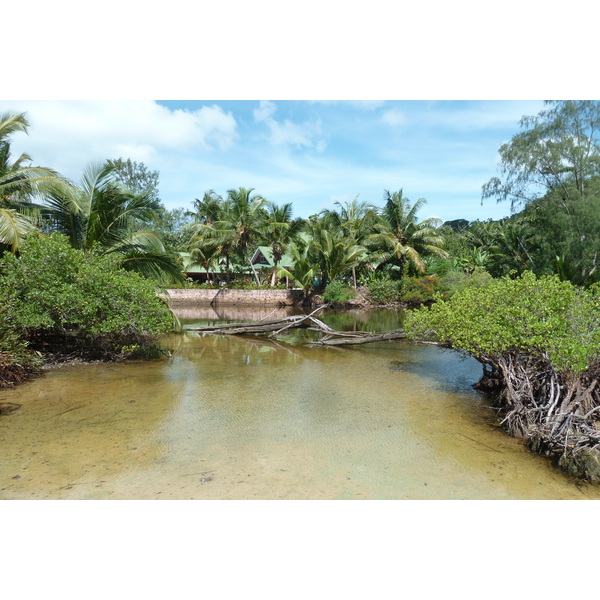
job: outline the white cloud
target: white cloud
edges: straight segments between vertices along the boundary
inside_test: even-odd
[[[231,147],[237,138],[237,122],[231,113],[226,113],[218,105],[203,106],[194,111],[172,110],[151,100],[133,101],[0,101],[0,111],[26,112],[31,124],[29,136],[17,133],[13,138],[13,153],[26,152],[32,156],[34,163],[54,168],[68,177],[78,177],[85,165],[91,161],[122,157],[149,163],[156,160],[165,152],[214,151],[222,151]]]
[[[383,123],[392,126],[398,126],[405,125],[408,121],[406,115],[401,111],[397,109],[391,109],[384,112],[381,118]]]
[[[269,101],[261,101],[258,109],[253,110],[255,121],[266,124],[270,133],[270,143],[275,146],[290,146],[310,148],[314,148],[319,152],[323,152],[328,144],[322,136],[322,126],[320,120],[312,121],[306,121],[299,124],[287,119],[283,121],[277,121],[274,117],[277,110],[276,103]]]
[[[276,106],[273,102],[269,101],[261,101],[258,109],[255,109],[253,112],[254,117],[257,122],[264,122],[269,120],[276,111]]]

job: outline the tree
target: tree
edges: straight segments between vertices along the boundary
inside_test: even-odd
[[[367,245],[380,251],[380,263],[391,262],[403,271],[405,265],[411,267],[419,273],[425,273],[426,267],[422,257],[426,255],[435,255],[447,259],[447,253],[441,248],[444,242],[443,237],[438,229],[441,224],[440,220],[433,217],[420,222],[417,221],[417,213],[427,200],[421,198],[411,206],[410,199],[403,197],[403,190],[392,193],[385,191],[385,204],[381,212],[381,221],[376,227],[378,232],[368,236]]]
[[[525,272],[521,277],[514,279],[506,277],[489,281],[482,286],[466,288],[456,293],[447,301],[440,301],[428,308],[408,312],[405,321],[405,329],[411,338],[432,341],[467,352],[485,366],[482,385],[499,391],[498,404],[505,414],[502,422],[512,434],[529,437],[532,447],[546,451],[565,464],[581,452],[593,454],[594,476],[598,481],[598,431],[596,427],[597,412],[600,407],[600,301],[600,285],[584,290],[554,276],[537,278],[532,272]]]
[[[155,219],[152,220],[152,228],[161,238],[166,250],[172,252],[176,252],[185,251],[191,239],[191,232],[189,228],[193,222],[193,218],[188,210],[181,208],[165,209],[160,211]]]
[[[148,228],[140,228],[140,224],[150,222],[155,214],[153,203],[146,195],[136,194],[114,182],[114,168],[106,164],[90,164],[84,171],[79,184],[71,184],[68,189],[54,191],[47,198],[43,214],[49,220],[51,230],[67,235],[73,248],[118,256],[124,268],[164,282],[182,279],[181,268],[173,256],[168,254],[158,236]]]
[[[524,215],[535,229],[531,238],[535,245],[529,253],[537,273],[557,273],[580,285],[587,285],[600,280],[600,239],[597,216],[600,205],[600,101],[553,101],[546,103],[547,108],[535,116],[524,117],[521,121],[522,132],[500,147],[500,177],[494,177],[483,187],[482,198],[494,197],[499,201],[510,200],[512,209],[524,207]]]
[[[324,290],[327,284],[340,279],[351,272],[353,267],[357,265],[366,251],[366,247],[356,244],[351,238],[345,237],[340,229],[332,228],[326,219],[321,218],[314,220],[310,220],[305,224],[306,241],[300,240],[290,245],[289,251],[294,261],[294,265],[290,271],[280,268],[278,273],[298,281],[306,292],[314,288],[319,292]]]
[[[11,160],[10,136],[18,132],[28,133],[30,124],[25,113],[5,113],[0,116],[0,251],[4,245],[14,252],[18,251],[26,236],[36,229],[37,217],[37,207],[35,202],[45,197],[47,193],[56,189],[63,189],[65,182],[56,172],[47,168],[30,166],[31,156],[22,153],[15,161]]]
[[[248,264],[258,286],[260,281],[252,263],[250,251],[261,238],[261,229],[265,215],[264,207],[266,203],[265,199],[258,195],[252,196],[253,189],[240,188],[236,190],[234,189],[229,190],[227,198],[220,208],[218,219],[214,222],[199,222],[194,225],[196,234],[214,241],[219,248],[221,254],[227,257],[227,277],[229,281],[229,254],[234,253]]]
[[[150,206],[156,210],[160,210],[162,207],[159,194],[159,172],[155,170],[149,170],[144,163],[133,162],[129,159],[117,158],[119,159],[107,159],[106,165],[113,168],[113,178],[115,182],[135,193],[146,197]]]
[[[224,206],[222,197],[217,194],[212,190],[205,192],[202,199],[195,199],[193,204],[194,210],[189,212],[189,215],[194,218],[195,222],[209,225],[219,220],[219,218]]]
[[[486,247],[489,253],[488,264],[490,272],[495,276],[501,276],[508,275],[512,272],[520,274],[527,270],[533,271],[537,268],[531,254],[532,250],[532,230],[530,225],[524,218],[516,219],[512,218],[496,222],[491,243]],[[486,250],[477,249],[482,252]]]
[[[44,235],[31,235],[23,245],[21,255],[6,254],[0,262],[0,305],[7,308],[10,315],[9,328],[29,343],[31,348],[43,352],[58,352],[64,356],[72,352],[79,356],[110,358],[121,358],[154,341],[157,335],[171,331],[173,327],[172,315],[165,304],[158,298],[153,284],[134,273],[124,271],[115,256],[100,255],[72,248],[67,237],[58,234]]]
[[[527,204],[549,192],[558,192],[567,213],[570,203],[577,198],[586,198],[588,181],[600,174],[600,101],[550,101],[545,104],[550,107],[537,115],[522,117],[520,124],[524,130],[499,148],[502,180],[496,176],[483,186],[482,199],[494,197],[499,201],[510,200],[512,209]]]
[[[530,203],[521,214],[531,225],[532,232],[531,237],[533,244],[532,254],[536,264],[536,272],[548,274],[555,273],[577,285],[589,285],[600,280],[600,218],[600,178],[592,178],[586,185],[586,197],[573,199],[567,212],[560,196],[555,192],[550,192],[543,197]]]
[[[190,264],[197,263],[204,267],[206,274],[206,281],[211,283],[210,274],[210,270],[215,268],[217,266],[219,258],[219,246],[212,240],[203,237],[199,237],[192,241],[188,247],[190,254],[189,260]]]
[[[339,227],[348,238],[356,245],[364,245],[369,235],[373,234],[377,220],[377,210],[375,206],[366,202],[359,202],[357,196],[353,201],[344,203],[336,202],[337,210],[331,211],[325,211],[325,215],[331,222],[334,227]],[[356,266],[352,266],[352,276],[353,286],[356,291],[357,284]]]
[[[287,203],[280,206],[272,202],[267,202],[267,210],[260,228],[261,241],[272,249],[273,256],[274,268],[271,280],[271,287],[275,286],[275,280],[277,273],[278,266],[284,254],[286,249],[292,242],[296,241],[304,226],[303,219],[292,219],[292,203]]]

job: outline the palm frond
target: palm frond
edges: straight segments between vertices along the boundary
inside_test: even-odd
[[[18,251],[26,235],[36,230],[33,222],[13,209],[0,208],[0,244],[4,244],[10,246],[12,252]]]

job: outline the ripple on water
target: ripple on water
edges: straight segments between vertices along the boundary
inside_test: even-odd
[[[0,498],[146,498],[409,499],[600,498],[598,489],[574,484],[493,425],[493,416],[484,399],[470,387],[480,374],[479,364],[438,348],[401,342],[342,349],[297,347],[244,338],[189,335],[171,338],[176,351],[172,359],[141,363],[64,367],[14,390],[0,392],[0,400],[23,405],[17,412],[0,417]]]

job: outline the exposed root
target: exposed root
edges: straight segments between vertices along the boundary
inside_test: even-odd
[[[482,390],[496,389],[500,392],[496,399],[502,415],[501,425],[513,436],[525,437],[530,448],[534,451],[549,457],[571,475],[595,483],[600,483],[600,430],[597,423],[600,418],[600,396],[598,382],[600,378],[600,367],[597,361],[582,375],[558,373],[545,357],[525,358],[514,354],[500,358],[492,370],[487,372],[476,387]]]

